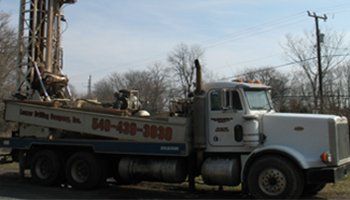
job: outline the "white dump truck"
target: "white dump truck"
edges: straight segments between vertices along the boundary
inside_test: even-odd
[[[30,100],[6,100],[5,120],[18,123],[18,130],[14,130],[12,138],[1,138],[0,147],[12,149],[11,158],[15,161],[19,162],[22,170],[30,169],[32,178],[38,183],[44,185],[53,185],[65,181],[77,189],[89,189],[97,187],[109,177],[114,177],[119,184],[131,184],[143,181],[153,181],[175,183],[183,183],[187,177],[193,187],[194,177],[201,176],[205,184],[223,186],[237,186],[242,184],[243,191],[257,198],[287,198],[298,197],[303,194],[315,194],[324,187],[326,183],[335,182],[347,176],[350,165],[350,149],[348,123],[345,117],[330,115],[278,113],[274,111],[269,93],[270,87],[259,83],[231,82],[209,83],[202,86],[199,63],[197,60],[197,88],[193,97],[178,103],[174,112],[162,117],[150,116],[144,110],[127,114],[113,108],[74,106],[67,100],[46,102]],[[8,160],[3,155],[3,161]]]

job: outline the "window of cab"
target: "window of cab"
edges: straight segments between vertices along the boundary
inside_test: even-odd
[[[213,111],[217,111],[221,110],[221,98],[220,91],[218,90],[214,90],[210,93],[210,97],[211,109]]]
[[[223,90],[216,89],[211,92],[210,95],[211,110],[213,111],[226,110],[243,110],[243,109],[239,93],[238,91],[230,89],[221,89]]]
[[[242,104],[240,99],[240,95],[239,95],[238,91],[234,90],[231,94],[232,94],[232,108],[236,110],[243,110]]]

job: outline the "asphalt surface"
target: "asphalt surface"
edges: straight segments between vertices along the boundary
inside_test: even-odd
[[[17,171],[11,170],[0,170],[0,199],[251,199],[237,191],[227,191],[224,187],[224,191],[219,191],[219,187],[197,187],[197,191],[193,193],[188,192],[187,188],[187,184],[170,184],[143,182],[136,185],[122,186],[118,186],[111,181],[102,188],[89,191],[80,191],[64,185],[55,187],[45,187],[34,184],[28,177],[23,179],[19,177]],[[327,199],[327,195],[323,195],[321,194],[311,199]],[[310,199],[310,197],[305,197],[302,199]],[[332,195],[331,200],[335,197]]]
[[[88,191],[81,191],[73,189],[68,186],[46,187],[38,186],[31,182],[30,178],[21,179],[16,171],[0,171],[0,199],[239,199],[246,198],[238,192],[230,191],[218,191],[218,188],[201,190],[201,189],[194,193],[188,192],[185,185],[170,184],[154,183],[144,182],[137,185],[127,186],[119,186],[111,182],[104,187],[99,189]]]

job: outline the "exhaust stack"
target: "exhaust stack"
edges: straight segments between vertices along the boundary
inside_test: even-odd
[[[198,59],[195,60],[196,74],[196,87],[195,94],[197,95],[202,93],[202,69],[200,63]]]

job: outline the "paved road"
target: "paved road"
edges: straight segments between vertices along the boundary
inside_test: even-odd
[[[168,184],[144,182],[137,185],[129,186],[118,186],[112,183],[111,183],[100,189],[89,191],[79,191],[65,186],[57,187],[44,187],[33,184],[29,178],[21,179],[16,171],[10,170],[0,170],[0,199],[249,199],[238,192],[230,191],[218,191],[218,187],[205,187],[201,188],[195,193],[189,193],[187,190],[186,184],[181,185],[177,184]],[[317,197],[313,197],[314,200],[331,198],[329,199],[349,199],[350,196],[346,194],[337,194],[333,191],[327,192],[327,190],[320,193]],[[311,199],[306,197],[303,199]]]
[[[5,172],[0,172],[0,198],[3,199],[119,199],[123,198],[142,199],[202,199],[240,199],[245,198],[240,193],[229,191],[224,191],[220,192],[216,190],[210,189],[201,190],[193,194],[186,191],[186,187],[182,185],[178,185],[154,183],[143,183],[133,186],[117,186],[112,183],[105,187],[97,190],[87,191],[79,191],[65,187],[43,187],[32,184],[29,178],[21,179],[16,172],[7,171]]]

